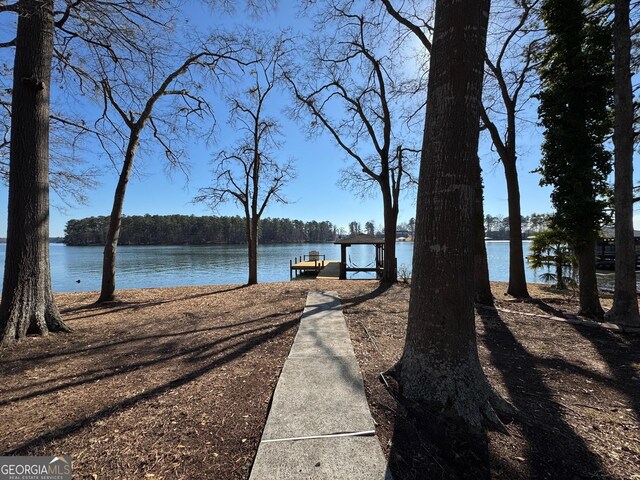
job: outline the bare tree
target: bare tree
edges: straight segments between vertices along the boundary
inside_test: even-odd
[[[365,193],[375,185],[382,196],[385,238],[385,252],[382,282],[397,282],[396,259],[396,234],[400,195],[411,179],[411,172],[418,150],[404,145],[401,139],[402,121],[394,111],[394,101],[398,100],[398,91],[389,71],[392,63],[390,57],[376,54],[372,31],[381,28],[375,23],[367,20],[363,14],[353,13],[341,6],[332,4],[332,16],[338,23],[341,38],[337,39],[327,50],[318,49],[314,54],[313,74],[306,77],[287,75],[288,80],[299,103],[299,107],[307,110],[314,118],[313,126],[321,125],[356,164],[356,168],[343,171],[343,184]],[[335,111],[341,111],[343,115],[335,117]]]
[[[52,294],[49,257],[49,117],[51,66],[53,51],[53,33],[54,27],[53,2],[46,0],[21,0],[15,5],[19,14],[15,44],[14,80],[12,85],[10,162],[7,242],[2,299],[0,303],[0,345],[8,345],[32,332],[44,335],[51,331],[69,331],[61,318]]]
[[[147,125],[151,128],[153,137],[160,145],[169,161],[175,165],[180,165],[180,154],[161,132],[160,123],[169,123],[175,126],[177,118],[182,118],[190,123],[190,117],[195,116],[201,119],[203,114],[210,114],[208,103],[194,89],[191,81],[181,82],[182,77],[195,67],[204,67],[215,72],[226,62],[237,61],[236,56],[239,47],[235,47],[226,38],[210,39],[209,45],[218,47],[213,50],[208,49],[190,55],[176,68],[167,75],[154,90],[148,92],[148,98],[140,103],[140,110],[134,110],[136,105],[129,104],[129,109],[122,105],[107,75],[102,78],[101,83],[105,104],[103,120],[113,126],[126,140],[123,162],[116,187],[104,252],[101,291],[98,302],[114,301],[115,297],[116,252],[120,231],[124,201],[128,182],[134,166],[136,152],[140,144],[143,131]],[[166,97],[176,97],[173,114],[165,110],[162,115],[155,115],[154,109],[159,101]],[[129,91],[134,88],[134,95],[126,95],[129,100],[142,97],[142,89],[139,84],[121,84],[120,88]],[[107,106],[111,107],[119,118],[117,124],[110,116]],[[181,132],[183,136],[190,128],[184,127]],[[157,70],[153,78],[159,78]],[[124,97],[120,91],[120,98]],[[122,133],[122,129],[128,133]]]
[[[615,0],[614,5],[615,16],[614,25],[614,100],[615,104],[614,137],[615,171],[615,189],[614,193],[615,209],[615,247],[616,251],[614,300],[612,309],[606,313],[606,318],[613,322],[631,325],[640,325],[635,270],[636,258],[633,223],[633,108],[634,110],[630,67],[631,61],[631,32],[629,14],[630,0]]]
[[[509,280],[507,294],[521,299],[529,297],[526,280],[523,249],[520,191],[517,168],[517,126],[520,113],[523,107],[522,95],[532,73],[536,74],[534,61],[537,43],[540,39],[537,31],[532,32],[535,26],[535,10],[538,0],[523,0],[511,5],[500,14],[503,25],[496,25],[494,35],[496,52],[487,52],[485,62],[489,83],[494,85],[493,98],[489,95],[485,95],[485,100],[480,112],[482,121],[503,164],[507,188],[509,229]]]
[[[257,266],[258,227],[260,219],[270,201],[286,203],[281,191],[294,175],[294,168],[291,162],[279,162],[274,155],[281,145],[279,139],[281,135],[278,122],[268,115],[268,104],[280,80],[281,61],[285,55],[286,40],[279,39],[274,45],[259,48],[256,60],[250,72],[251,82],[248,90],[230,97],[231,111],[231,123],[243,134],[231,150],[223,150],[218,154],[214,185],[210,187],[201,188],[195,201],[208,203],[214,210],[222,203],[231,200],[241,207],[244,213],[248,254],[248,285],[258,283]]]
[[[513,413],[513,409],[491,388],[482,370],[477,351],[474,309],[474,273],[469,267],[474,262],[474,200],[477,184],[479,119],[482,95],[483,65],[489,2],[437,0],[427,97],[426,121],[419,179],[413,269],[413,281],[405,346],[401,359],[393,370],[404,396],[420,403],[435,406],[445,414],[460,420],[473,429],[479,429],[485,424],[502,425],[496,413]]]

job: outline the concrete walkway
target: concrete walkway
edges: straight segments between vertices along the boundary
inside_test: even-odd
[[[280,376],[252,471],[249,480],[294,479],[369,479],[374,480],[391,479],[382,451],[375,433],[375,426],[368,407],[361,374],[351,344],[339,298],[335,292],[309,292],[297,335]]]

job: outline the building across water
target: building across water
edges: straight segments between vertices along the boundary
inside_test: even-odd
[[[596,268],[602,270],[615,270],[615,230],[612,228],[606,228],[602,230],[603,236],[599,240],[596,247]],[[640,230],[634,230],[636,258],[636,270],[640,270]]]

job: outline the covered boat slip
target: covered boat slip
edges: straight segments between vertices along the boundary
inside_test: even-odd
[[[290,279],[295,275],[304,274],[312,274],[317,275],[317,278],[330,278],[347,279],[347,272],[376,272],[376,278],[380,278],[382,275],[384,260],[384,238],[379,238],[372,235],[359,234],[339,239],[333,243],[341,246],[341,256],[340,260],[326,260],[324,255],[319,254],[317,251],[313,251],[308,254],[290,261]],[[353,245],[373,245],[375,248],[375,259],[372,266],[360,267],[348,264],[347,248]]]

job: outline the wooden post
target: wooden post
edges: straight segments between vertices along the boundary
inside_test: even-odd
[[[292,261],[290,258],[290,280],[292,280],[293,276],[293,270]]]
[[[341,257],[340,268],[339,279],[343,279],[342,280],[346,279],[346,248],[347,248],[346,244],[341,244]]]

